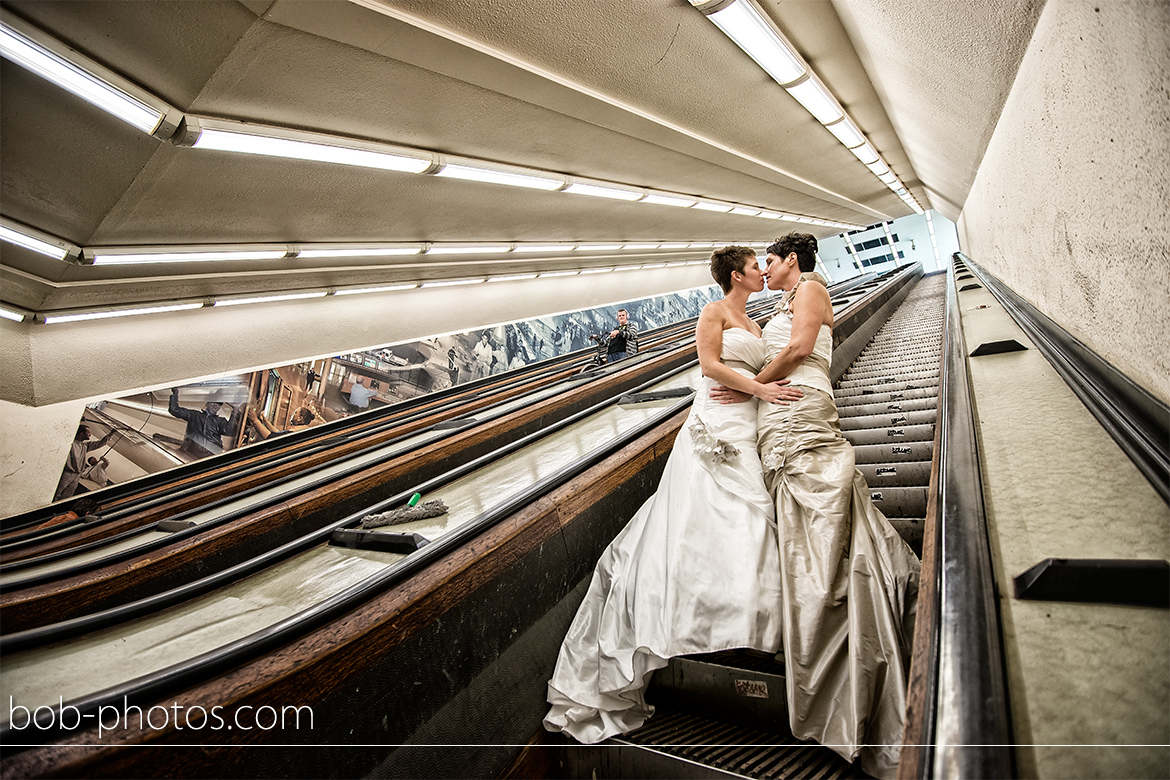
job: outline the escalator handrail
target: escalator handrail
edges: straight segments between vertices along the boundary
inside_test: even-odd
[[[937,778],[1006,778],[1011,777],[1010,728],[997,598],[984,506],[980,466],[966,363],[967,353],[959,312],[954,266],[947,275],[947,305],[942,374],[939,492],[938,611],[935,615],[938,665],[936,671],[931,766],[926,776]]]

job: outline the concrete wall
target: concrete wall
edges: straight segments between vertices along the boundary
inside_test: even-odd
[[[1165,0],[1048,0],[961,215],[959,227],[962,250],[1071,333],[1163,401],[1170,401],[1170,190],[1167,152],[1170,142],[1170,4]]]

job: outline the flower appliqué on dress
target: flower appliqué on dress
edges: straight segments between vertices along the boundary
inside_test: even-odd
[[[695,415],[690,426],[690,430],[695,454],[699,457],[707,460],[716,465],[730,464],[741,452],[734,445],[729,442],[718,439],[712,434],[703,420]]]

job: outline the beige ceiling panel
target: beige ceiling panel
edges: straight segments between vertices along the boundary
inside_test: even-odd
[[[939,196],[932,204],[953,221],[966,199],[1043,6],[1045,0],[988,0],[977,2],[922,0],[876,3],[871,0],[832,0],[878,93],[912,163],[926,189]]]

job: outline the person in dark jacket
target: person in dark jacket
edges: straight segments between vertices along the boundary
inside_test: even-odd
[[[636,354],[638,350],[638,328],[636,323],[629,321],[628,314],[625,309],[619,309],[617,314],[619,326],[610,333],[606,350],[608,363],[613,363]]]
[[[172,388],[168,410],[172,416],[186,421],[186,427],[183,446],[179,450],[195,457],[202,457],[221,453],[224,449],[221,437],[225,435],[235,436],[242,419],[242,408],[232,404],[226,404],[233,411],[229,420],[218,415],[222,403],[211,401],[205,403],[203,410],[196,410],[178,406],[178,388]]]

